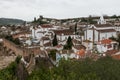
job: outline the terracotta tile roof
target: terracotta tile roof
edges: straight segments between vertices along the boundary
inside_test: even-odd
[[[16,38],[20,37],[20,35],[24,35],[31,34],[31,32],[21,32],[19,33],[11,35],[13,36],[11,37]]]
[[[86,49],[86,47],[82,45],[77,45],[73,46],[73,47],[78,50],[85,49]]]
[[[22,32],[15,33],[12,35],[24,34],[30,34],[31,32],[30,31],[26,32],[27,31],[20,31]],[[15,32],[15,31],[14,30],[14,32]]]
[[[43,45],[46,47],[52,46],[52,43],[50,42],[48,42]]]
[[[68,35],[74,35],[74,31],[68,29],[65,29],[61,30],[53,30],[53,32],[57,35],[63,35],[61,34]]]
[[[85,56],[85,49],[81,49],[81,50],[76,53],[81,56]]]
[[[53,26],[49,24],[44,24],[40,26],[43,28],[53,28]]]
[[[103,44],[111,44],[112,40],[110,39],[105,39],[100,41],[102,45]]]
[[[114,29],[104,29],[100,30],[96,30],[101,33],[112,32],[116,32],[116,30]]]
[[[49,37],[42,37],[41,40],[50,40]]]
[[[93,41],[88,40],[83,40],[83,42],[88,42],[89,43]]]
[[[95,24],[95,27],[101,28],[102,27],[113,27],[113,25],[109,24]]]
[[[81,44],[81,42],[75,39],[74,39],[71,41],[75,44]]]

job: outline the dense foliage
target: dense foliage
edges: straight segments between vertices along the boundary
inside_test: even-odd
[[[0,80],[25,80],[28,78],[26,77],[28,74],[29,73],[25,72],[25,69],[23,70],[24,67],[23,66],[21,67],[22,64],[20,62],[21,56],[18,56],[15,61],[10,64],[9,66],[4,69],[0,70]],[[24,72],[20,73],[19,72],[23,71]],[[23,73],[24,75],[22,75]],[[22,69],[22,70],[21,71],[21,69]],[[26,73],[27,74],[25,74],[25,73]]]
[[[0,80],[16,80],[16,76],[13,75],[15,75],[16,63],[14,62],[10,64],[9,67],[6,68],[1,70],[0,73]]]
[[[51,59],[56,60],[56,50],[51,50],[49,54],[48,54],[50,58],[53,58]]]
[[[10,36],[6,36],[5,39],[6,39],[16,44],[16,45],[20,45],[20,40],[17,38],[14,39],[11,35]]]
[[[41,65],[39,67],[34,69],[34,70],[29,76],[27,80],[120,80],[120,61],[118,60],[113,59],[110,57],[106,57],[102,58],[96,61],[90,60],[92,59],[78,60],[61,60],[58,67],[48,68],[49,67],[45,67],[43,66],[47,64],[41,63]],[[16,63],[13,63],[9,65],[10,66],[0,71],[0,80],[18,80],[16,76],[15,75],[15,67]]]
[[[120,65],[120,61],[119,60],[115,60],[109,57],[105,57],[107,58],[102,58],[96,61],[93,61],[89,59],[83,60],[82,61],[70,60],[67,61],[63,60],[60,62],[59,66],[51,69],[40,68],[36,70],[30,75],[29,80],[120,80],[120,67],[119,69]]]

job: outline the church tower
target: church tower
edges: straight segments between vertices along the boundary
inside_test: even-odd
[[[103,16],[102,15],[98,21],[98,24],[106,24],[106,22]]]

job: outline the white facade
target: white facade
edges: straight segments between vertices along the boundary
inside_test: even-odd
[[[96,45],[98,52],[102,53],[105,52],[107,52],[109,50],[118,49],[116,47],[118,46],[116,45],[117,46],[114,45],[118,43],[114,41],[113,41],[108,44],[102,44],[101,42],[97,44],[97,47]],[[107,39],[106,38],[106,40],[107,40]]]
[[[66,35],[62,34],[63,35],[57,35],[57,39],[61,41],[67,40],[69,36],[72,38],[75,38],[75,35]]]
[[[32,37],[37,39],[41,39],[44,35],[45,37],[45,34],[49,34],[48,33],[52,28],[52,30],[56,30],[58,28],[56,26],[52,27],[43,27],[39,25],[37,29],[36,27],[35,30],[32,26],[30,30],[32,31]]]
[[[86,33],[86,31],[84,32],[85,36],[85,40],[88,40],[93,41],[93,30],[91,28],[89,31],[88,29]],[[95,35],[95,41],[98,41],[98,31],[95,30],[94,37]]]
[[[86,31],[84,32],[85,36],[85,40],[88,40],[93,41],[93,34],[94,36],[94,41],[99,41],[100,40],[107,39],[113,36],[116,37],[116,35],[117,37],[116,32],[106,32],[102,33],[97,31],[97,30],[94,31],[94,35],[93,32],[93,30],[91,30],[93,29],[87,30],[87,34]]]
[[[85,40],[87,40],[94,41],[92,40],[96,41],[99,41],[105,39],[107,39],[113,36],[116,37],[116,33],[115,26],[109,25],[111,24],[106,24],[106,22],[102,16],[98,22],[98,25],[92,25],[85,31],[84,32],[85,36]],[[93,37],[94,35],[94,39]]]

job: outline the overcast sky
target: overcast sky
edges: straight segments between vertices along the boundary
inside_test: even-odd
[[[38,17],[39,15],[43,15],[44,17],[59,18],[57,19],[68,18],[79,17],[83,16],[96,15],[100,15],[104,14],[111,15],[115,14],[118,15],[120,14],[120,0],[0,0],[0,17],[17,18],[29,21],[33,20],[34,17]]]

